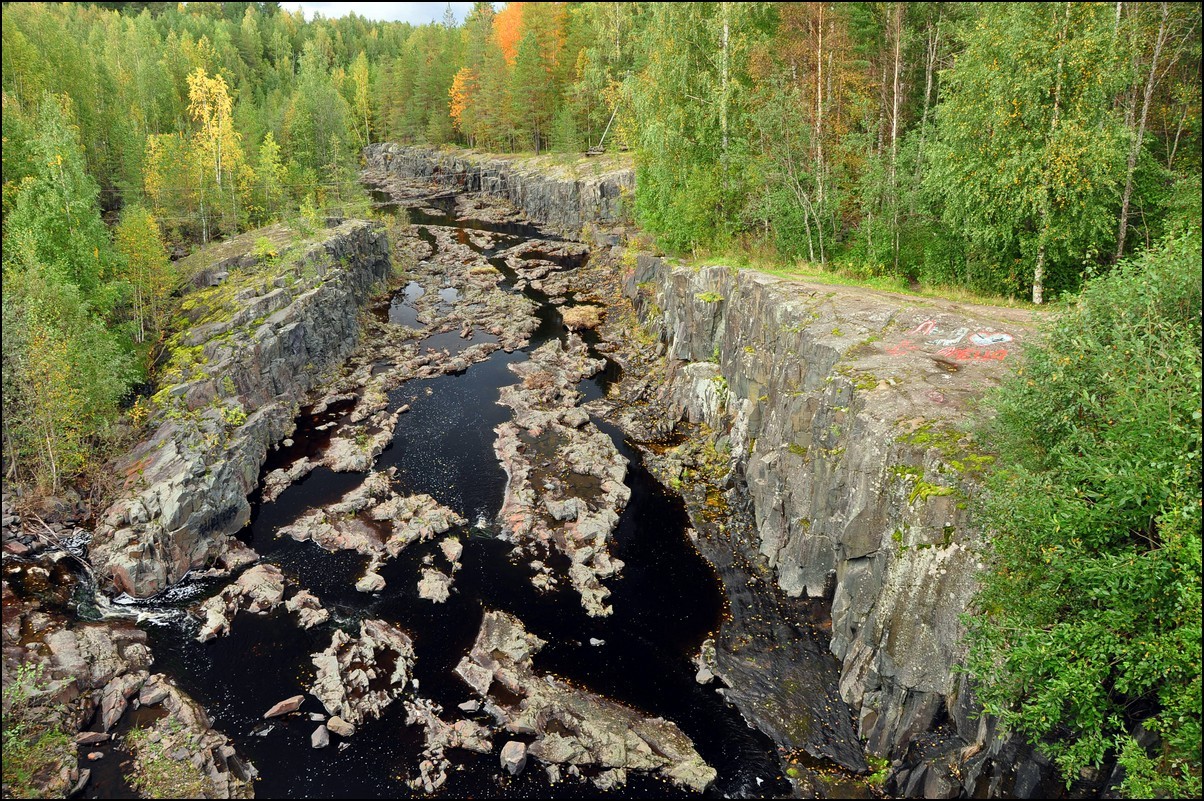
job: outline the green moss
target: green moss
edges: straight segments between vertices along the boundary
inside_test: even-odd
[[[909,496],[908,501],[909,505],[913,505],[918,501],[922,502],[927,500],[929,497],[950,495],[954,492],[953,488],[929,483],[922,480],[917,480]]]
[[[808,452],[808,448],[792,441],[788,446],[787,449],[790,453],[804,459],[806,458]]]
[[[994,461],[996,457],[977,451],[972,436],[947,428],[939,428],[927,422],[911,432],[897,436],[896,441],[900,443],[926,449],[935,449],[940,456],[942,462],[959,474],[973,478],[981,477]]]
[[[894,465],[887,470],[893,478],[903,481],[910,480],[919,480],[923,475],[923,469],[919,467],[908,465]]]
[[[870,773],[866,780],[871,786],[880,787],[884,784],[889,776],[891,767],[890,761],[885,758],[867,755],[866,760]]]
[[[701,293],[697,293],[694,297],[698,300],[705,303],[714,303],[723,301],[724,297],[714,292],[708,291]]]

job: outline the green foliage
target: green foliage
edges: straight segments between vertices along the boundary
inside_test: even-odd
[[[222,406],[222,412],[223,418],[227,424],[235,427],[240,426],[246,422],[247,418],[247,412],[240,406]]]
[[[75,764],[76,757],[74,745],[58,721],[62,710],[54,710],[48,715],[46,708],[36,703],[48,687],[42,675],[42,664],[23,663],[16,668],[15,675],[9,677],[4,689],[3,754],[3,795],[9,798],[50,798],[59,796],[68,789],[58,777],[60,769]]]
[[[123,262],[123,273],[130,289],[135,342],[144,342],[149,332],[154,340],[162,333],[168,310],[168,298],[176,283],[173,266],[169,261],[158,224],[151,213],[142,205],[131,205],[124,210],[119,223],[114,232],[114,243],[118,258]]]
[[[1002,387],[995,399],[999,412],[990,434],[1000,453],[998,469],[989,477],[980,513],[984,529],[993,534],[990,563],[975,602],[981,614],[968,618],[971,670],[986,710],[1055,757],[1068,781],[1114,752],[1129,771],[1123,791],[1132,796],[1160,793],[1194,798],[1200,793],[1201,733],[1201,239],[1197,228],[1089,283],[1081,298],[1049,327],[1045,345],[1030,347],[1023,372]],[[1137,725],[1156,735],[1157,746],[1146,752],[1132,736]]]
[[[103,311],[111,309],[116,299],[116,294],[105,286],[110,272],[110,248],[108,235],[99,213],[97,182],[87,171],[77,131],[73,126],[69,99],[46,94],[40,103],[35,137],[30,144],[34,173],[22,179],[4,223],[4,257],[6,278],[11,268],[26,270],[43,269],[53,274],[56,281],[72,283]]]
[[[964,35],[966,50],[943,78],[945,87],[937,116],[937,138],[932,149],[932,168],[926,179],[928,190],[942,199],[944,224],[962,233],[983,262],[981,270],[961,277],[978,289],[1003,294],[1026,294],[1039,261],[1047,276],[1043,282],[1056,292],[1077,288],[1086,264],[1095,263],[1115,232],[1114,206],[1125,157],[1121,124],[1111,112],[1110,99],[1121,87],[1114,43],[1112,11],[1100,5],[1040,4],[988,4]]]

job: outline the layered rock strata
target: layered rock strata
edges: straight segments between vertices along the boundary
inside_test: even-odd
[[[98,573],[110,580],[116,589],[140,597],[150,596],[180,579],[188,570],[220,561],[230,536],[250,519],[249,501],[268,449],[292,430],[297,404],[317,386],[321,373],[342,361],[353,350],[359,334],[358,309],[390,273],[388,242],[370,223],[351,220],[294,245],[297,236],[281,226],[254,232],[192,258],[198,288],[182,304],[191,327],[177,337],[161,391],[155,397],[154,434],[118,462],[117,473],[125,478],[124,496],[100,516],[91,556]],[[286,255],[256,255],[256,240],[267,240]]]
[[[635,186],[634,170],[627,159],[613,156],[566,165],[554,165],[542,160],[487,156],[467,151],[447,152],[427,147],[408,147],[382,142],[365,147],[364,154],[368,176],[386,185],[390,178],[425,181],[443,188],[469,192],[480,192],[505,199],[517,206],[531,220],[568,232],[578,232],[586,225],[612,226],[626,223],[629,217],[630,196]]]
[[[525,630],[519,620],[503,612],[487,611],[471,651],[454,670],[481,698],[484,709],[504,731],[533,739],[525,753],[549,765],[566,765],[607,777],[602,781],[621,782],[629,769],[656,773],[691,791],[701,792],[714,780],[716,773],[695,751],[691,742],[671,721],[647,716],[602,697],[580,689],[550,675],[536,675],[531,660],[545,642]]]
[[[665,383],[649,406],[668,410],[658,425],[646,422],[657,413],[645,410],[642,428],[666,430],[679,418],[707,426],[731,473],[726,479],[732,503],[748,502],[748,539],[732,542],[734,553],[786,597],[831,598],[831,651],[840,660],[839,693],[856,716],[856,729],[871,754],[908,762],[923,778],[891,782],[901,792],[1007,792],[1016,778],[1007,763],[1024,760],[1015,743],[997,737],[955,669],[963,656],[961,616],[974,592],[982,542],[968,515],[966,498],[991,458],[968,432],[980,397],[1016,364],[1032,323],[1025,312],[788,281],[748,271],[676,268],[657,258],[641,255],[624,289],[663,343]],[[914,745],[923,734],[943,744],[916,766]],[[638,429],[641,414],[628,413]]]
[[[590,616],[605,616],[613,610],[604,602],[610,593],[600,582],[622,569],[622,562],[609,556],[609,539],[631,494],[624,482],[626,463],[609,437],[594,426],[586,412],[577,405],[581,397],[575,384],[602,369],[603,361],[589,358],[585,344],[573,336],[567,348],[555,339],[536,350],[529,360],[509,366],[522,381],[501,390],[499,402],[514,409],[514,421],[498,426],[495,450],[509,478],[500,517],[503,534],[532,556],[536,587],[549,590],[557,580],[548,559],[554,552],[568,558],[567,576]]]

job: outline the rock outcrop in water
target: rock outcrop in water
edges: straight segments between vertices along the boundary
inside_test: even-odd
[[[503,534],[535,558],[536,586],[549,589],[556,581],[548,559],[555,552],[569,559],[568,577],[588,614],[601,617],[613,611],[605,602],[610,593],[600,582],[622,569],[622,562],[609,556],[609,539],[631,494],[624,482],[626,463],[608,436],[592,425],[586,412],[576,405],[581,398],[575,384],[602,369],[603,361],[589,358],[585,345],[574,336],[567,347],[554,340],[534,351],[529,360],[509,367],[522,379],[519,384],[503,388],[499,402],[515,410],[514,421],[497,426],[496,452],[509,478],[500,518]]]
[[[120,460],[117,470],[127,480],[124,496],[101,516],[90,555],[99,575],[109,578],[117,589],[138,597],[150,596],[180,579],[189,569],[220,563],[230,536],[247,522],[251,511],[246,497],[254,490],[268,449],[292,430],[297,404],[318,385],[320,375],[350,354],[359,335],[358,308],[391,272],[387,239],[368,222],[349,221],[303,242],[281,225],[254,232],[191,257],[198,288],[182,304],[193,327],[180,334],[156,402],[154,435]],[[257,238],[268,238],[285,255],[261,260],[252,253]]]
[[[394,557],[409,544],[430,539],[466,522],[459,514],[441,505],[428,495],[399,496],[390,488],[395,469],[391,468],[387,471],[370,473],[363,483],[343,496],[339,502],[306,513],[292,523],[279,529],[278,536],[289,536],[299,541],[312,541],[327,550],[353,550],[370,557],[369,576],[376,576],[375,571],[383,561]],[[382,579],[362,588],[366,591],[376,591],[385,585]]]
[[[488,728],[470,720],[458,720],[450,724],[440,717],[442,710],[440,706],[426,699],[419,698],[405,703],[407,725],[419,725],[423,727],[425,744],[419,767],[419,775],[408,782],[410,787],[432,793],[445,785],[451,763],[444,755],[447,749],[462,749],[486,755],[492,751],[491,733]]]
[[[84,789],[93,771],[80,767],[78,745],[115,759],[114,745],[124,745],[120,738],[127,717],[135,711],[151,748],[134,752],[134,771],[148,761],[172,753],[210,798],[253,798],[254,767],[236,755],[230,740],[216,730],[200,706],[161,674],[149,674],[152,657],[146,633],[125,622],[72,623],[14,594],[6,572],[3,588],[3,671],[5,690],[6,759],[16,755],[10,753],[9,733],[19,718],[34,732],[42,727],[58,727],[71,741],[61,749],[50,738],[39,743],[45,766],[56,765],[53,771],[31,778],[32,786],[40,788],[44,797],[64,797]],[[14,681],[24,682],[26,697],[17,705]]]
[[[522,210],[530,219],[574,234],[587,225],[611,226],[625,224],[629,217],[630,195],[635,189],[634,171],[627,159],[611,156],[564,166],[537,160],[502,157],[488,157],[465,151],[447,152],[427,147],[408,147],[390,143],[372,144],[363,150],[369,176],[384,184],[390,177],[427,181],[437,186],[469,192],[479,192],[506,199]]]
[[[286,601],[285,594],[288,583],[278,566],[265,563],[247,569],[217,594],[200,603],[198,611],[202,621],[196,640],[204,642],[229,634],[233,618],[242,610],[257,614],[266,614],[283,603],[287,610],[297,615],[298,625],[305,630],[329,620],[329,612],[321,606],[319,600],[305,589],[299,589]]]
[[[339,724],[331,725],[337,717],[341,724],[357,726],[369,719],[378,718],[384,709],[396,700],[409,682],[414,654],[411,640],[407,634],[395,626],[380,620],[369,619],[361,622],[359,638],[353,638],[340,629],[335,630],[329,648],[312,656],[317,677],[311,691],[333,717],[327,724],[331,731],[347,731]]]
[[[702,792],[717,775],[694,750],[692,742],[671,722],[647,716],[595,694],[577,688],[550,675],[536,675],[531,660],[545,642],[525,630],[519,620],[503,612],[487,611],[471,652],[457,666],[455,672],[484,700],[484,708],[502,729],[517,735],[534,738],[525,752],[545,763],[583,768],[610,781],[620,780],[629,769],[656,773],[691,791]]]

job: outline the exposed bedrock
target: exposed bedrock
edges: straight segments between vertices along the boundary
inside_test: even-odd
[[[366,146],[364,153],[368,175],[384,178],[391,176],[409,180],[423,180],[444,188],[470,192],[480,192],[507,200],[523,211],[531,220],[567,232],[576,233],[588,224],[611,226],[625,223],[629,216],[630,195],[635,185],[634,171],[628,163],[613,158],[559,166],[528,159],[485,156],[468,151],[446,152],[435,148],[401,146],[390,142]]]
[[[333,632],[331,645],[325,650],[313,655],[312,661],[317,672],[311,693],[320,700],[332,718],[327,724],[330,730],[347,737],[366,720],[380,717],[383,710],[398,698],[410,680],[414,655],[411,638],[397,627],[384,621],[370,619],[361,621],[359,638],[352,637],[339,628]]]
[[[631,494],[625,483],[626,463],[609,437],[591,423],[588,414],[577,405],[581,397],[575,385],[602,368],[603,361],[590,358],[584,342],[572,336],[567,347],[554,339],[536,350],[529,360],[509,366],[521,379],[519,384],[502,388],[499,402],[514,409],[514,421],[498,425],[495,451],[509,478],[500,517],[503,534],[533,558],[534,585],[548,590],[558,582],[549,558],[555,554],[568,558],[567,575],[589,616],[608,616],[613,610],[604,601],[611,593],[600,582],[622,570],[623,562],[610,556],[609,539]]]
[[[659,258],[640,256],[623,287],[644,320],[659,334],[665,351],[663,385],[651,406],[666,410],[667,419],[706,424],[729,472],[726,482],[733,507],[748,504],[748,534],[730,544],[755,581],[759,572],[783,598],[831,598],[831,651],[840,661],[839,694],[854,712],[857,730],[869,753],[906,763],[888,785],[901,794],[1012,792],[1042,781],[1049,765],[1008,739],[995,737],[993,722],[977,718],[977,705],[964,679],[953,672],[963,657],[961,616],[973,594],[982,542],[968,514],[966,499],[989,460],[968,432],[983,392],[1015,366],[1032,323],[1027,312],[788,281],[751,271],[675,268]]]
[[[621,784],[628,770],[655,772],[687,789],[701,792],[715,779],[716,771],[705,763],[676,724],[657,717],[650,717],[549,675],[536,674],[531,659],[546,644],[540,638],[527,632],[519,620],[504,612],[486,611],[476,642],[454,671],[483,699],[483,710],[492,716],[499,727],[515,735],[534,738],[524,753],[550,765],[565,765],[597,771],[609,781]]]
[[[30,787],[40,788],[40,797],[67,797],[87,785],[92,771],[81,766],[78,746],[114,759],[114,744],[132,752],[133,762],[121,766],[139,772],[158,754],[173,754],[185,764],[181,771],[195,779],[207,798],[253,798],[254,766],[237,756],[228,738],[215,730],[203,709],[162,674],[148,672],[153,660],[145,632],[126,622],[78,623],[39,608],[40,604],[14,594],[7,578],[3,583],[3,667],[6,726],[24,725],[35,731],[43,727],[59,727],[70,741],[47,737],[36,744],[47,768],[30,778]],[[123,720],[136,711],[150,748],[133,748]],[[14,682],[23,682],[26,693],[15,692]]]
[[[125,481],[124,495],[101,516],[90,553],[98,575],[109,578],[116,589],[140,597],[152,595],[180,579],[188,570],[221,562],[231,535],[245,525],[251,513],[248,501],[269,448],[292,431],[298,403],[317,387],[323,372],[341,363],[354,348],[359,334],[358,310],[391,271],[387,238],[366,221],[348,221],[302,241],[281,225],[253,232],[192,257],[198,286],[182,304],[191,326],[179,336],[155,404],[154,434],[119,461],[115,470]],[[257,239],[272,241],[282,255],[267,260],[253,254]]]

